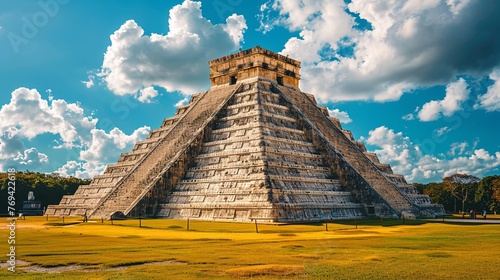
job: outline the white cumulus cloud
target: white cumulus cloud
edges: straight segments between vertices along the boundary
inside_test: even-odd
[[[395,173],[406,175],[412,168],[412,159],[420,152],[414,148],[409,138],[404,136],[402,132],[396,132],[392,129],[390,129],[385,126],[381,126],[369,132],[369,137],[366,139],[362,137],[361,140],[365,140],[367,144],[381,148],[374,151],[378,156],[381,162],[390,164]]]
[[[395,133],[394,130],[390,129],[385,126],[381,126],[369,132],[369,136],[366,140],[367,143],[373,145],[382,146],[387,144],[391,145],[408,141],[408,138],[403,136],[402,132],[399,132]]]
[[[145,35],[143,29],[133,20],[128,20],[110,36],[111,44],[105,53],[100,76],[102,77],[109,90],[118,95],[133,95],[140,98],[145,95],[137,94],[145,88],[156,86],[161,87],[168,91],[178,91],[184,94],[191,94],[204,89],[209,86],[207,61],[226,55],[230,52],[238,49],[243,39],[243,34],[247,27],[243,16],[233,14],[227,19],[225,24],[213,24],[202,15],[201,2],[186,0],[181,4],[174,6],[170,11],[168,23],[170,31],[165,35],[157,34]]]
[[[15,167],[15,169],[20,170],[31,170],[39,168],[47,164],[49,160],[47,155],[38,151],[35,147],[24,150],[23,153],[19,153],[14,157],[6,160],[2,162],[0,162],[0,166],[4,169],[11,167]]]
[[[131,135],[127,135],[118,128],[114,128],[108,133],[100,129],[96,129],[92,130],[92,139],[91,144],[88,149],[81,152],[80,155],[80,159],[97,165],[99,164],[116,162],[120,154],[125,151],[130,151],[135,143],[146,138],[151,128],[145,126],[135,130]]]
[[[448,155],[453,156],[458,155],[462,155],[465,153],[466,149],[469,145],[467,142],[456,142],[451,144],[450,149],[448,153]]]
[[[153,98],[157,96],[158,96],[158,91],[156,90],[152,87],[146,87],[148,88],[141,89],[139,95],[138,100],[143,103],[151,103]]]
[[[444,99],[439,101],[433,100],[423,105],[421,110],[418,112],[418,116],[421,121],[431,121],[439,119],[443,115],[448,117],[453,115],[457,111],[462,110],[462,103],[468,99],[471,91],[468,88],[466,81],[461,78],[457,81],[449,84],[446,88],[446,95]]]
[[[436,135],[439,137],[445,134],[446,134],[452,130],[452,129],[447,126],[445,126],[435,130]]]
[[[87,136],[92,128],[94,128],[97,121],[90,116],[85,116],[83,110],[78,104],[72,103],[68,103],[63,100],[52,100],[50,104],[47,100],[43,99],[36,89],[19,88],[11,93],[11,98],[10,103],[3,105],[0,111],[0,118],[2,121],[0,124],[0,131],[16,130],[20,137],[24,137],[31,139],[41,134],[50,133],[59,135],[65,147],[80,146],[89,140]]]
[[[49,166],[49,159],[46,152],[40,149],[48,148],[53,149],[67,149],[71,151],[77,150],[76,154],[77,160],[69,160],[56,170],[47,170],[50,172],[55,171],[62,175],[68,175],[80,177],[91,177],[102,172],[107,164],[115,162],[121,153],[131,150],[135,142],[145,139],[150,131],[150,127],[142,127],[137,129],[129,135],[126,134],[118,128],[114,128],[109,132],[96,128],[98,119],[87,115],[78,103],[69,103],[64,100],[49,98],[50,100],[43,99],[36,89],[19,88],[12,92],[10,102],[2,106],[0,110],[0,169],[5,170],[11,167],[21,170],[27,169],[33,171],[46,170],[55,166]],[[61,144],[51,147],[36,147],[26,148],[24,144],[45,134],[52,134],[58,138],[54,141]],[[150,98],[152,93],[146,93]]]
[[[92,178],[95,176],[103,173],[105,169],[106,165],[102,164],[96,165],[91,164],[93,163],[78,161],[69,161],[54,172],[62,176],[67,177],[72,176],[80,178]]]
[[[89,75],[87,81],[82,81],[80,82],[86,86],[86,88],[90,88],[94,86],[94,82],[95,76],[93,75]]]
[[[185,97],[177,102],[178,103],[175,103],[174,107],[180,107],[185,105],[189,103],[190,97],[191,96],[187,96]]]
[[[346,124],[352,122],[352,120],[347,112],[341,111],[338,109],[328,109],[329,115],[332,117],[339,119],[340,122]]]
[[[14,157],[23,152],[25,148],[24,144],[18,130],[14,127],[9,127],[2,130],[2,134],[0,136],[0,160]]]
[[[489,86],[486,93],[478,97],[479,104],[476,104],[475,108],[482,108],[488,111],[500,111],[500,68],[496,68],[489,76],[492,81],[493,79],[493,85]]]
[[[454,14],[459,14],[461,10],[467,6],[469,4],[470,0],[446,0],[446,2],[449,6],[450,7],[450,11]]]
[[[450,144],[450,149],[447,155],[441,154],[437,155],[424,153],[418,144],[412,142],[410,138],[406,136],[401,132],[396,132],[392,129],[382,126],[370,131],[367,138],[363,137],[359,139],[376,148],[371,151],[377,154],[381,162],[390,164],[395,173],[405,175],[406,179],[411,182],[419,182],[440,181],[443,177],[458,173],[466,173],[471,175],[480,176],[489,172],[497,170],[500,166],[500,152],[496,152],[492,153],[482,148],[476,148],[477,142],[471,147],[467,142],[458,142]]]

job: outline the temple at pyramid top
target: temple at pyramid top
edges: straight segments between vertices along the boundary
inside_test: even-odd
[[[275,53],[258,46],[247,50],[242,51],[213,60],[209,62],[210,70],[210,77],[212,86],[228,84],[235,84],[239,81],[253,77],[260,77],[272,80],[281,85],[290,85],[298,88],[300,76],[300,62],[283,55]]]
[[[64,196],[59,205],[49,205],[47,215],[85,216],[93,218],[130,217],[144,216],[168,218],[241,221],[296,222],[322,221],[370,217],[408,217],[433,216],[445,213],[442,205],[431,204],[429,196],[421,194],[412,184],[408,184],[403,175],[394,174],[390,166],[380,162],[376,154],[368,152],[363,143],[356,141],[350,131],[343,129],[338,119],[329,116],[328,109],[316,103],[314,95],[302,92],[298,87],[300,75],[300,62],[258,47],[209,61],[212,86],[208,91],[193,94],[189,104],[178,108],[175,115],[164,119],[160,128],[151,131],[147,139],[137,142],[132,150],[122,154],[116,163],[108,165],[104,174],[94,177],[90,185],[80,186],[75,194]]]

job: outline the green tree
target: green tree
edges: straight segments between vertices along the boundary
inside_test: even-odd
[[[499,207],[500,202],[494,198],[494,191],[497,186],[496,186],[500,180],[500,176],[487,176],[482,179],[479,183],[476,191],[474,200],[478,205],[487,209],[491,211]]]
[[[477,188],[478,182],[480,182],[480,179],[474,176],[469,175],[465,174],[455,174],[450,176],[443,178],[443,183],[446,190],[450,192],[450,194],[461,202],[461,212],[465,211],[466,202],[470,207],[474,207],[474,195]],[[456,209],[453,210],[456,212]]]
[[[424,194],[429,195],[432,203],[442,204],[445,209],[449,211],[456,211],[456,198],[448,191],[443,182],[437,183],[430,183],[425,185],[421,185],[421,187],[416,188],[422,188],[420,192]]]
[[[490,186],[492,191],[491,199],[490,210],[496,211],[500,209],[500,176],[494,176],[497,177],[493,179]]]

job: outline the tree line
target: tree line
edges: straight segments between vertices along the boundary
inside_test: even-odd
[[[74,194],[80,185],[88,185],[92,181],[89,179],[81,179],[74,177],[63,177],[56,174],[50,174],[38,173],[26,171],[27,172],[15,172],[15,189],[16,211],[22,210],[23,201],[27,200],[29,190],[34,192],[35,199],[41,202],[42,206],[46,208],[49,205],[58,205],[63,195]],[[8,191],[9,180],[7,173],[0,173],[0,182],[1,186],[0,193],[0,201],[5,202],[9,196]],[[1,209],[0,213],[4,213],[7,209]]]
[[[421,193],[429,195],[433,203],[442,204],[447,212],[458,213],[461,211],[467,212],[472,209],[481,210],[485,209],[489,212],[500,211],[500,176],[498,175],[485,177],[481,179],[467,174],[457,174],[443,178],[442,182],[437,182],[425,184],[413,183]],[[16,172],[16,190],[15,194],[17,211],[21,210],[23,201],[27,200],[29,190],[33,191],[36,199],[41,202],[42,207],[59,204],[63,195],[69,195],[74,194],[80,185],[88,185],[92,181],[89,179],[82,179],[74,177],[63,177],[56,174],[46,174],[26,171],[26,172]],[[0,173],[0,201],[7,201],[8,195],[8,190],[7,186],[9,181],[7,173]]]
[[[481,179],[477,177],[465,174],[455,174],[450,176],[443,178],[442,182],[436,183],[421,184],[415,183],[414,184],[420,192],[429,195],[433,203],[442,204],[447,212],[454,213],[468,212],[474,209],[481,211],[485,209],[489,212],[496,212],[500,211],[500,175],[488,176]]]

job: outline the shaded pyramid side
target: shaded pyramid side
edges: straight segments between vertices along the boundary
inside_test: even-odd
[[[338,122],[328,116],[328,111],[317,104],[313,96],[302,92],[297,88],[277,85],[276,89],[284,96],[300,115],[304,116],[308,123],[309,131],[314,139],[326,147],[325,152],[329,154],[330,165],[339,176],[341,182],[360,197],[370,196],[363,190],[372,189],[385,202],[389,209],[380,208],[376,209],[369,209],[368,212],[375,212],[379,215],[393,214],[398,216],[405,215],[410,217],[421,216],[434,216],[444,213],[444,208],[440,205],[432,204],[428,196],[420,194],[412,185],[408,184],[402,175],[394,174],[390,166],[379,162],[375,154],[367,153],[363,144],[355,141],[350,132],[343,130]]]
[[[319,153],[300,126],[300,122],[291,112],[290,108],[284,105],[280,95],[271,91],[272,86],[270,81],[259,79],[249,79],[244,81],[240,92],[236,93],[215,119],[215,125],[208,138],[202,145],[202,151],[193,161],[185,176],[178,183],[161,206],[158,215],[170,218],[196,218],[208,220],[225,220],[248,221],[254,220],[292,222],[364,217],[364,206],[354,201],[350,192],[344,190],[337,177],[328,166],[323,155]]]
[[[222,88],[214,87],[209,91],[195,95],[187,106],[179,108],[175,117],[165,119],[160,129],[152,130],[147,140],[138,142],[132,151],[121,155],[118,163],[108,166],[104,174],[95,177],[91,184],[87,186],[80,186],[74,195],[63,197],[59,205],[50,205],[46,213],[50,215],[69,215],[73,216],[82,215],[98,218],[108,218],[114,214],[128,215],[132,212],[136,215],[154,211],[155,204],[144,204],[142,199],[151,195],[161,195],[165,187],[165,175],[168,170],[174,170],[182,173],[184,167],[179,162],[179,158],[190,152],[191,142],[199,141],[204,128],[236,90],[238,86],[234,85],[229,87]],[[168,183],[173,183],[177,178],[171,176]],[[141,203],[140,210],[135,207]]]
[[[317,105],[316,101],[313,95],[309,94],[306,94],[308,97],[339,130],[369,159],[382,174],[385,178],[389,180],[408,201],[418,209],[420,216],[429,217],[446,214],[443,205],[439,204],[433,204],[428,195],[421,194],[413,184],[409,184],[403,175],[394,173],[390,165],[385,163],[381,163],[378,157],[375,153],[367,152],[364,143],[356,141],[350,131],[343,129],[338,119],[330,117],[327,108],[322,106]]]

